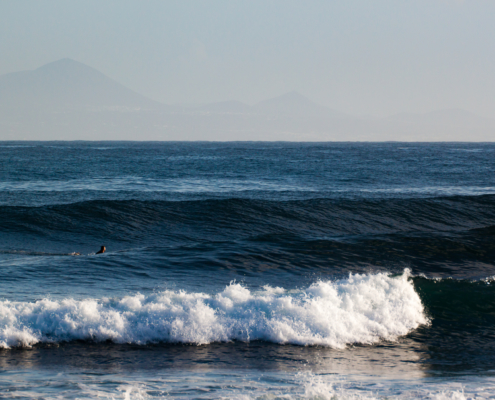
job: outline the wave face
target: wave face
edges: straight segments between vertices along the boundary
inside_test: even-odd
[[[298,274],[302,271],[332,271],[338,274],[353,272],[364,273],[369,268],[381,268],[396,273],[408,267],[416,274],[478,278],[494,275],[495,243],[492,238],[495,225],[495,195],[410,199],[314,199],[283,201],[252,199],[209,199],[190,201],[142,200],[98,200],[78,203],[35,207],[1,206],[0,239],[3,244],[0,255],[52,257],[80,253],[87,256],[104,244],[114,252],[145,251],[143,260],[127,258],[114,267],[125,271],[130,262],[137,268],[142,268],[143,262],[150,267],[197,269],[235,269],[243,274],[256,272],[261,264]],[[80,263],[70,266],[80,272]],[[287,284],[269,281],[265,284]]]
[[[347,280],[318,282],[303,290],[287,291],[281,288],[266,287],[261,291],[253,292],[235,282],[216,295],[178,291],[166,291],[149,295],[127,296],[121,299],[83,300],[66,299],[61,301],[43,300],[32,303],[4,301],[0,303],[0,346],[5,348],[13,346],[28,346],[41,342],[54,342],[80,340],[110,341],[121,343],[145,344],[159,342],[174,342],[200,344],[238,340],[242,341],[263,340],[280,344],[319,345],[342,349],[348,344],[372,344],[384,339],[393,340],[428,322],[421,301],[406,273],[401,276],[393,278],[383,274],[371,275],[351,275]]]
[[[157,234],[164,238],[169,234],[192,235],[191,229],[196,229],[200,232],[207,229],[218,238],[227,237],[234,231],[241,235],[287,234],[310,235],[316,237],[320,235],[333,236],[400,233],[405,232],[456,232],[480,228],[479,234],[495,228],[495,195],[478,196],[460,196],[425,199],[342,200],[320,199],[293,201],[280,201],[241,199],[184,201],[180,202],[170,201],[102,200],[63,205],[34,207],[1,206],[0,211],[3,217],[2,233],[39,234],[60,235],[83,232],[99,239],[117,239],[132,242],[149,232],[143,239],[148,240]]]

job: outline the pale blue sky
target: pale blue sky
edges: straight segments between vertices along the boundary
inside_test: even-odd
[[[317,102],[344,112],[382,116],[405,111],[420,112],[457,107],[495,118],[495,0],[456,1],[434,0],[267,1],[216,1],[186,1],[0,0],[0,74],[34,68],[67,56],[93,67],[142,94],[166,103],[201,103],[237,99],[251,104],[295,89]]]

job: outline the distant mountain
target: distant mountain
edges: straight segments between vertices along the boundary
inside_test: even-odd
[[[212,103],[189,109],[193,112],[198,112],[220,114],[249,114],[253,111],[250,106],[244,103],[237,101],[226,101],[222,102]]]
[[[31,111],[40,110],[57,111],[71,109],[117,109],[121,108],[128,109],[153,109],[162,108],[161,104],[145,97],[129,89],[94,69],[80,62],[66,58],[45,65],[35,70],[11,73],[0,76],[0,110],[18,111],[27,110]]]
[[[495,126],[495,120],[493,119],[483,117],[462,109],[450,109],[438,110],[431,112],[421,114],[409,113],[403,113],[394,115],[388,118],[390,121],[398,121],[417,124],[430,124],[446,126],[457,126],[461,125],[466,126]]]
[[[315,103],[297,92],[291,92],[250,106],[239,101],[228,101],[197,106],[164,105],[139,94],[116,82],[93,68],[70,59],[62,59],[34,70],[7,74],[0,77],[0,140],[241,140],[338,141],[495,141],[495,120],[481,117],[460,109],[442,110],[424,114],[403,113],[386,118],[360,118],[340,113]]]
[[[341,117],[345,115],[338,112],[317,104],[297,92],[293,91],[258,103],[253,106],[237,101],[227,101],[203,105],[199,107],[190,107],[187,109],[189,113],[199,112],[213,114],[242,114],[274,116],[293,117],[299,118],[304,117]]]
[[[293,91],[283,95],[260,102],[251,107],[253,111],[258,113],[271,115],[307,117],[335,117],[344,116],[344,114],[338,112],[317,104],[297,92]]]

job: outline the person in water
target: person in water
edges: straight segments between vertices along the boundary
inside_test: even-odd
[[[105,253],[106,249],[106,248],[105,246],[101,246],[101,249],[95,254],[101,254]]]

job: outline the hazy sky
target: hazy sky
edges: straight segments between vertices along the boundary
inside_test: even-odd
[[[425,112],[438,109],[458,107],[490,117],[495,117],[495,1],[491,0],[389,0],[293,1],[289,0],[157,1],[0,0],[0,74],[39,67],[46,63],[66,57],[88,64],[138,92],[165,103],[202,103],[235,99],[251,104],[295,89],[317,102],[345,112],[383,116],[400,112]]]

